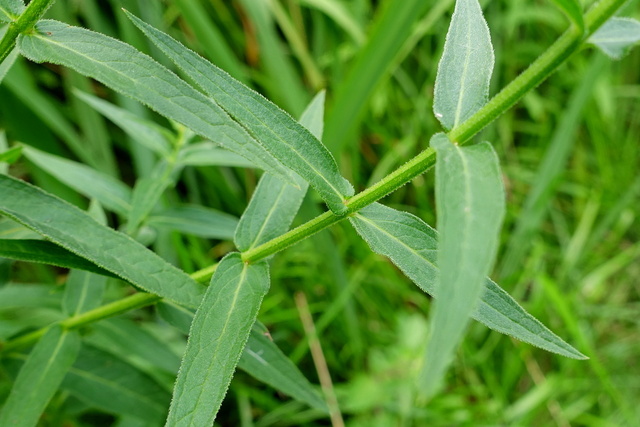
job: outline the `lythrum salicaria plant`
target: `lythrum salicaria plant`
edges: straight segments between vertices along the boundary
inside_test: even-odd
[[[2,355],[22,354],[18,373],[0,413],[0,426],[34,426],[58,389],[67,393],[116,405],[116,413],[144,418],[150,425],[212,426],[237,367],[341,424],[337,404],[330,395],[323,397],[274,343],[257,317],[270,285],[270,257],[340,221],[348,221],[374,252],[389,258],[419,288],[435,298],[421,371],[413,385],[423,404],[437,394],[470,320],[563,357],[585,359],[584,355],[545,327],[488,277],[494,264],[505,207],[505,192],[498,158],[490,142],[473,140],[475,135],[529,92],[586,43],[593,43],[614,58],[639,39],[640,22],[612,17],[625,0],[599,0],[585,14],[578,0],[554,0],[569,19],[570,27],[533,64],[492,98],[489,89],[495,60],[490,32],[478,0],[457,0],[438,66],[432,111],[443,128],[431,138],[429,148],[357,195],[322,141],[325,92],[318,93],[298,121],[258,93],[163,32],[125,10],[121,11],[179,71],[181,77],[126,42],[62,22],[42,19],[52,0],[34,0],[26,7],[21,0],[0,0],[0,20],[3,37],[0,43],[0,80],[19,55],[38,63],[52,63],[71,69],[143,104],[168,119],[174,127],[168,129],[79,89],[75,96],[114,123],[158,158],[148,175],[137,180],[133,189],[94,165],[95,156],[76,146],[83,165],[23,144],[0,152],[0,161],[7,163],[24,158],[93,201],[86,212],[37,187],[4,173],[0,174],[0,214],[30,230],[27,238],[0,239],[0,257],[71,268],[61,300],[61,316],[43,328],[16,334],[1,344]],[[161,317],[189,336],[179,368],[169,363],[165,370],[178,373],[171,394],[149,380],[146,399],[126,399],[127,380],[147,381],[135,370],[94,347],[80,331],[89,325],[126,334],[122,324],[104,319],[154,304]],[[185,166],[214,165],[257,168],[264,171],[246,210],[239,219],[204,206],[162,206],[162,193],[175,185]],[[218,263],[189,275],[143,245],[149,225],[168,225],[205,237],[233,241],[237,251],[228,251]],[[437,225],[434,229],[417,216],[381,204],[377,201],[435,166]],[[289,229],[310,186],[326,204],[329,210],[295,228]],[[109,279],[117,278],[137,288],[138,292],[104,305],[101,300]],[[120,230],[108,227],[105,210],[119,218]],[[151,358],[169,350],[155,342],[147,356]],[[97,397],[95,377],[106,384]],[[126,345],[136,346],[133,334]],[[19,352],[33,345],[28,355]]]

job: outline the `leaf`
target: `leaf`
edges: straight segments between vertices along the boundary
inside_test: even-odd
[[[582,6],[578,0],[552,0],[554,4],[562,10],[576,27],[583,31],[585,27],[583,16],[583,11]]]
[[[44,236],[49,240],[111,272],[137,286],[148,291],[181,304],[193,307],[197,307],[204,292],[204,288],[188,276],[128,236],[100,224],[79,209],[38,188],[19,180],[0,174],[0,212]]]
[[[36,426],[42,413],[58,388],[64,377],[76,358],[81,344],[78,332],[70,331],[65,331],[59,326],[52,326],[35,346],[18,374],[9,396],[0,413],[0,426]]]
[[[43,263],[60,267],[83,270],[93,272],[104,276],[117,277],[116,275],[59,246],[47,241],[36,240],[0,239],[0,257],[22,261]]]
[[[0,0],[0,23],[7,22],[11,22],[15,20],[22,14],[25,9],[25,6],[22,0]]]
[[[74,270],[69,274],[65,286],[65,290],[62,307],[66,315],[70,317],[83,313],[100,306],[107,281],[106,277],[98,275],[86,271]]]
[[[173,165],[164,161],[160,161],[156,166],[149,177],[144,177],[137,180],[134,189],[132,199],[132,206],[128,218],[127,228],[128,234],[134,234],[140,225],[155,207],[166,189],[173,185],[179,171],[174,169]]]
[[[189,145],[180,150],[177,163],[186,166],[226,166],[254,168],[257,166],[250,161],[226,149],[217,147],[213,142],[202,142]]]
[[[22,145],[18,145],[1,152],[0,153],[0,162],[11,164],[15,163],[20,157],[22,153]]]
[[[620,59],[627,51],[631,46],[640,41],[640,21],[629,18],[625,18],[613,17],[607,21],[587,40],[599,48],[610,57],[614,59]]]
[[[449,29],[446,38],[443,54],[438,66],[434,94],[434,113],[445,129],[450,130],[463,122],[470,117],[486,103],[489,91],[490,81],[494,63],[494,55],[488,26],[483,16],[478,0],[457,0]]]
[[[106,208],[122,215],[126,215],[131,208],[131,201],[132,195],[131,190],[127,185],[108,175],[83,164],[60,157],[52,155],[28,146],[24,146],[23,152],[26,158],[57,179],[84,196],[98,200]]]
[[[435,303],[422,373],[419,380],[419,386],[424,396],[431,397],[440,387],[448,367],[462,338],[469,319],[485,289],[484,282],[493,265],[499,242],[500,231],[505,210],[505,197],[498,157],[490,144],[485,142],[472,146],[460,147],[450,142],[445,134],[437,134],[431,140],[430,145],[437,153],[436,174],[436,200],[439,237],[438,250],[439,280],[436,285],[440,297]]]
[[[224,258],[218,266],[191,326],[189,340],[176,382],[166,426],[186,425],[211,426],[224,397],[258,312],[261,302],[269,287],[269,279],[268,266],[264,261],[253,264],[244,264],[239,253],[232,253]]]
[[[425,292],[438,299],[439,293],[436,288],[439,272],[437,265],[437,232],[416,216],[375,203],[361,210],[350,219],[353,226],[374,252],[387,257],[408,277]],[[554,334],[527,312],[511,297],[495,283],[487,278],[485,282],[485,290],[478,305],[470,316],[492,329],[551,352],[575,359],[585,359],[586,357]]]
[[[241,218],[235,233],[234,243],[239,250],[246,251],[285,233],[289,228],[299,209],[308,187],[307,183],[298,177],[298,188],[288,184],[277,177],[265,173],[261,178],[248,206]],[[311,102],[300,119],[300,123],[320,139],[322,135],[325,94],[323,90]]]
[[[169,229],[201,237],[228,240],[232,239],[238,223],[238,219],[232,215],[213,209],[195,205],[184,205],[176,207],[169,208],[152,215],[147,221],[148,225]]]
[[[128,415],[145,420],[150,425],[160,425],[165,416],[170,397],[157,383],[134,367],[108,353],[86,345],[82,350],[77,360],[62,383],[61,388],[67,391],[90,406],[118,415]]]
[[[107,36],[52,20],[42,20],[36,25],[34,33],[18,36],[17,47],[23,55],[36,62],[50,62],[69,67],[145,104],[159,113],[186,126],[204,137],[216,142],[241,155],[257,165],[287,179],[290,172],[270,155],[259,143],[252,138],[215,103],[194,89],[167,69],[131,46]]]
[[[153,122],[144,119],[126,110],[90,94],[78,90],[74,90],[75,95],[94,109],[109,119],[124,131],[132,140],[141,144],[165,158],[171,153],[171,142],[174,138],[171,132]]]
[[[17,58],[19,54],[17,49],[13,49],[9,54],[0,64],[0,84],[8,72],[11,68]],[[1,35],[1,30],[0,33]]]
[[[265,335],[266,328],[262,331],[255,325],[238,364],[239,368],[244,370],[260,381],[269,385],[295,399],[323,412],[328,412],[326,404],[318,393],[290,359],[286,357],[273,341]]]
[[[54,286],[50,285],[27,284],[19,283],[11,283],[0,287],[0,310],[30,307],[31,308],[54,308],[56,309],[60,307],[60,294]]]
[[[285,112],[256,92],[238,82],[223,71],[167,35],[128,13],[129,18],[179,67],[232,116],[246,128],[250,134],[263,143],[267,150],[281,162],[299,175],[315,188],[333,212],[337,214],[345,213],[344,197],[353,195],[354,191],[350,183],[341,176],[333,157],[317,138]]]

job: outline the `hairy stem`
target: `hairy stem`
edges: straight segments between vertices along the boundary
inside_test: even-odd
[[[48,8],[52,5],[55,0],[32,0],[24,11],[15,21],[11,22],[4,36],[0,42],[0,64],[8,56],[13,49],[18,35],[30,31],[33,27],[42,17]]]

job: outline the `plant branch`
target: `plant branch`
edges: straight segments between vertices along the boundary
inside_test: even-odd
[[[18,35],[30,31],[34,26],[42,17],[48,8],[52,5],[55,0],[32,0],[21,15],[14,21],[10,23],[8,28],[4,36],[0,42],[0,62],[1,64],[14,48]]]

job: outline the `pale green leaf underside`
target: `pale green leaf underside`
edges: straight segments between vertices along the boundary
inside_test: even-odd
[[[261,302],[269,287],[269,274],[266,262],[247,264],[243,262],[239,253],[232,253],[224,258],[218,266],[205,295],[192,323],[187,346],[174,389],[173,397],[166,425],[171,427],[182,426],[211,426],[224,397],[257,315]]]
[[[76,162],[41,151],[24,145],[23,153],[29,160],[66,185],[88,198],[95,198],[106,208],[122,215],[126,215],[131,208],[132,191],[128,186],[116,179],[81,163]]]
[[[314,135],[280,108],[256,92],[245,86],[217,67],[164,33],[154,28],[129,13],[130,18],[168,57],[190,77],[226,111],[246,128],[250,134],[260,141],[273,156],[300,176],[316,189],[332,211],[339,214],[346,212],[344,197],[353,195],[354,190],[350,183],[341,176],[336,163],[331,154]]]
[[[64,201],[38,188],[19,180],[0,174],[0,213],[5,215],[24,225],[57,244],[81,257],[86,259],[141,288],[170,300],[192,307],[197,307],[204,292],[203,287],[181,271],[126,235],[109,228],[98,223],[86,213]]]
[[[439,272],[437,265],[437,232],[416,216],[375,203],[363,209],[349,220],[358,232],[368,243],[373,251],[388,258],[425,292],[437,298],[436,284],[438,280]],[[485,282],[485,290],[478,305],[471,316],[478,321],[497,331],[546,350],[574,359],[585,359],[586,357],[553,333],[527,312],[507,293],[494,282],[487,278]]]
[[[490,81],[494,63],[494,55],[488,26],[483,16],[478,0],[457,0],[451,23],[446,38],[443,54],[438,66],[434,92],[434,113],[445,129],[449,130],[463,122],[471,116],[485,104],[488,97]]]
[[[234,238],[235,244],[240,251],[246,251],[279,236],[288,230],[303,200],[308,188],[307,182],[298,177],[298,188],[288,184],[277,177],[265,173],[261,178],[248,206],[241,218]],[[301,116],[300,123],[310,131],[317,139],[322,139],[325,94],[323,90],[314,98]]]
[[[226,213],[209,208],[196,205],[184,205],[163,210],[156,213],[149,217],[147,224],[153,226],[177,231],[201,237],[228,240],[232,239],[239,220],[235,217]]]
[[[36,345],[23,365],[10,392],[9,396],[0,413],[0,426],[35,427],[39,418],[78,355],[81,343],[79,334],[75,331],[64,331],[60,326],[52,326],[45,334]]]
[[[177,163],[184,166],[220,166],[241,167],[254,168],[257,166],[248,160],[228,150],[219,147],[215,144],[206,140],[205,142],[194,143],[182,148],[179,153]]]
[[[437,154],[436,173],[436,201],[439,237],[438,250],[439,281],[436,285],[439,297],[435,303],[425,357],[423,373],[420,378],[420,390],[427,396],[432,396],[439,389],[447,369],[463,336],[468,321],[485,289],[484,282],[494,263],[505,209],[505,198],[498,157],[490,144],[486,142],[472,146],[462,147],[452,144],[445,134],[436,134],[430,144]]]
[[[584,29],[583,10],[579,0],[553,0],[551,1],[564,12],[574,25],[576,25],[580,30]]]
[[[18,48],[23,55],[36,62],[51,62],[69,67],[147,105],[159,113],[182,124],[197,133],[241,155],[257,165],[287,179],[290,172],[275,159],[237,123],[233,120],[213,101],[194,89],[156,61],[132,47],[120,41],[101,34],[55,21],[43,20],[36,25],[34,33],[19,36],[17,43]]]
[[[0,83],[1,83],[13,64],[17,58],[19,54],[17,49],[13,49],[5,59],[0,64]],[[2,36],[2,32],[0,28],[0,37]]]
[[[0,23],[14,21],[24,11],[25,7],[24,3],[20,0],[0,0]]]
[[[615,17],[610,19],[606,22],[589,38],[589,42],[595,45],[599,48],[606,54],[612,58],[619,59],[624,55],[629,48],[640,41],[640,21],[629,18],[621,18]]]

